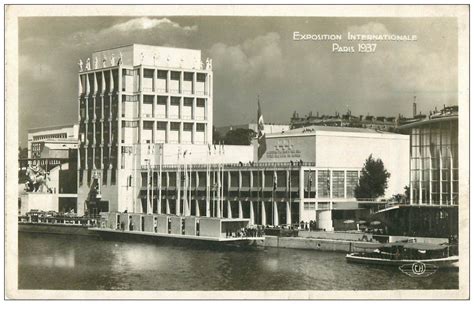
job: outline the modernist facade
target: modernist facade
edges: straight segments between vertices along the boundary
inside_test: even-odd
[[[133,198],[125,193],[122,189],[135,184],[137,177],[133,177],[136,167],[145,164],[146,156],[152,156],[156,159],[161,148],[155,146],[159,144],[176,144],[193,146],[200,145],[205,149],[212,139],[212,60],[202,61],[200,51],[196,50],[140,45],[135,44],[93,53],[91,58],[79,62],[78,87],[79,130],[80,134],[79,163],[79,191],[78,210],[84,209],[84,204],[88,198],[91,184],[94,180],[103,184],[102,193],[110,198],[103,206],[132,202]],[[161,155],[161,160],[165,160],[165,155]],[[148,161],[150,165],[158,162]],[[119,210],[124,208],[119,204]]]
[[[250,219],[251,223],[269,225],[293,224],[303,221],[316,220],[318,228],[326,230],[343,229],[345,220],[360,216],[362,211],[354,196],[354,189],[357,184],[363,164],[370,154],[383,160],[388,171],[392,174],[386,194],[389,198],[393,194],[402,193],[409,180],[409,139],[406,135],[383,133],[365,129],[322,127],[312,127],[267,135],[267,151],[259,162],[242,160],[238,163],[180,164],[149,166],[142,166],[140,194],[141,198],[141,208],[135,211],[184,215]],[[225,146],[221,156],[226,157],[228,152]],[[212,147],[208,155],[212,156],[215,151]]]
[[[394,205],[383,210],[376,214],[377,219],[385,223],[388,227],[388,231],[393,235],[403,235],[437,237],[447,237],[456,236],[458,231],[459,184],[458,133],[458,106],[450,106],[438,111],[431,112],[429,116],[419,115],[410,120],[410,122],[399,127],[400,131],[410,135],[410,179],[409,204]]]
[[[78,145],[78,136],[79,126],[75,124],[73,125],[68,125],[37,128],[28,130],[28,158],[68,158],[68,149],[77,149]]]
[[[438,112],[433,114],[427,119],[402,126],[400,130],[410,133],[410,204],[415,205],[442,205],[457,206],[459,203],[459,182],[458,141],[458,112],[457,105],[453,107],[447,107]]]

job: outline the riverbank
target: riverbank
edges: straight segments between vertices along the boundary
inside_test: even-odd
[[[381,239],[375,235],[366,233],[322,232],[318,232],[300,231],[296,237],[265,236],[265,240],[258,242],[258,246],[279,248],[300,249],[336,252],[363,252],[368,250],[364,244],[371,243],[377,243],[380,239],[384,242],[391,242],[411,240],[413,239],[417,242],[422,243],[429,243],[436,244],[447,243],[449,239],[441,238],[414,237],[398,236],[385,236]]]
[[[37,233],[48,234],[73,235],[88,236],[92,236],[97,237],[98,235],[94,232],[89,230],[87,225],[82,225],[65,224],[55,223],[37,223],[19,222],[18,227],[19,232]]]

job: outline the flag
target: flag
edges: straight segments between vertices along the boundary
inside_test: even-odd
[[[261,160],[260,159],[266,151],[266,141],[264,127],[264,121],[263,116],[261,111],[260,102],[258,98],[258,111],[257,109],[258,115],[257,131],[258,147],[258,160]]]
[[[312,174],[313,173],[309,172],[308,182],[308,186],[307,191],[310,192],[311,192],[312,184],[313,180],[312,178]]]
[[[208,146],[209,155],[211,155],[211,146],[209,143]]]
[[[277,187],[277,173],[278,172],[274,171],[274,179],[273,190],[275,191]]]

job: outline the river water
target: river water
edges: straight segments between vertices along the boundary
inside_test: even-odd
[[[346,263],[344,253],[272,248],[242,251],[230,250],[212,250],[156,244],[107,241],[92,237],[80,236],[19,233],[19,289],[90,290],[333,290],[432,289],[458,289],[458,271],[439,271],[431,276],[423,278],[411,278],[395,268],[378,267]]]

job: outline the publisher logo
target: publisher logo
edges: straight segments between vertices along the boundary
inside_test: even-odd
[[[409,264],[405,264],[399,267],[400,270],[407,275],[411,277],[427,277],[433,274],[437,271],[438,267],[435,265],[431,264],[427,264],[420,262],[414,262],[416,263]]]

